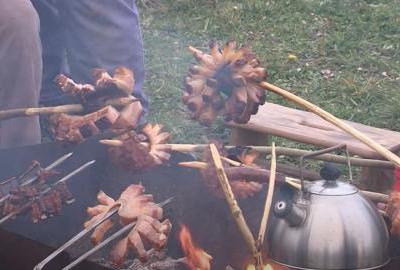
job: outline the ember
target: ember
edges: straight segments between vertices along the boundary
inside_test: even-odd
[[[188,228],[183,225],[179,234],[179,237],[182,248],[186,256],[188,266],[192,270],[207,270],[211,269],[210,262],[212,260],[212,256],[200,248],[196,246],[193,242],[191,234]]]

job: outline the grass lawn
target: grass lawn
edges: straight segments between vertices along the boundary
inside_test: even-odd
[[[210,128],[205,128],[190,120],[180,100],[183,78],[193,58],[185,47],[189,44],[205,49],[209,40],[215,38],[223,42],[232,38],[242,43],[249,44],[261,59],[269,74],[269,82],[290,90],[294,93],[320,106],[338,117],[378,127],[400,130],[400,48],[400,1],[396,0],[350,0],[332,1],[326,0],[268,1],[258,0],[236,1],[219,1],[160,0],[160,6],[141,9],[143,32],[146,54],[147,81],[145,87],[151,101],[150,121],[163,123],[174,136],[173,141],[197,143],[206,141],[207,136],[215,136],[226,139],[229,134],[221,119]],[[293,106],[271,92],[267,98],[271,102]],[[328,79],[322,74],[322,70],[329,70],[333,76]],[[297,60],[291,62],[288,58],[289,53],[297,56]]]

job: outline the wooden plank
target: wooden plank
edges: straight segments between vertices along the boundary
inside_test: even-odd
[[[258,132],[287,138],[299,142],[326,147],[334,146],[340,143],[345,143],[349,146],[349,151],[353,154],[368,158],[377,158],[377,153],[356,139],[319,117],[310,112],[294,109],[271,103],[267,103],[260,107],[257,115],[252,116],[250,120],[247,124],[241,125],[233,123],[229,123],[228,125],[251,130]],[[400,132],[396,132],[385,129],[377,128],[349,121],[344,121],[385,147],[390,148],[396,146],[400,143]]]

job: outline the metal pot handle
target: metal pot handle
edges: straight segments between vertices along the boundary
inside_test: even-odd
[[[300,157],[300,165],[301,185],[301,191],[305,193],[304,180],[303,172],[304,168],[304,159],[308,159],[317,156],[331,152],[340,149],[344,148],[345,150],[349,172],[349,180],[352,181],[352,174],[350,157],[348,149],[346,144],[340,144],[335,146],[324,149],[307,154],[304,155]]]

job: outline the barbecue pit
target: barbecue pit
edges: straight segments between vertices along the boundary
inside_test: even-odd
[[[2,226],[0,233],[1,244],[0,255],[0,263],[4,269],[31,269],[74,235],[83,229],[83,223],[87,219],[86,208],[95,204],[97,191],[102,190],[111,196],[116,197],[130,184],[142,183],[148,193],[153,194],[155,202],[161,202],[173,196],[174,200],[164,207],[164,214],[173,224],[166,251],[168,257],[178,259],[184,257],[178,238],[180,225],[185,224],[190,230],[195,242],[212,256],[211,269],[224,269],[229,265],[235,269],[244,269],[251,259],[241,235],[236,227],[225,201],[212,195],[200,179],[200,174],[195,170],[178,166],[178,162],[194,160],[191,155],[175,152],[166,164],[146,171],[131,173],[113,166],[108,159],[106,147],[98,143],[98,138],[92,138],[77,146],[69,146],[53,143],[4,150],[0,151],[0,175],[2,179],[17,174],[33,160],[38,160],[45,166],[66,153],[73,152],[72,156],[60,166],[59,170],[67,172],[90,160],[96,160],[95,164],[70,180],[68,185],[75,198],[75,202],[63,208],[62,213],[38,224],[32,224],[30,215],[22,215]],[[262,191],[250,198],[240,200],[240,205],[252,231],[255,232],[258,228],[262,214],[265,193],[265,186]],[[60,269],[92,247],[88,238],[84,238],[53,261],[43,269]],[[106,247],[73,269],[113,269],[106,263],[108,254]],[[274,200],[291,195],[290,189],[284,186],[278,186]],[[395,259],[385,269],[399,269],[400,261]],[[392,242],[392,254],[399,254],[400,244]]]

